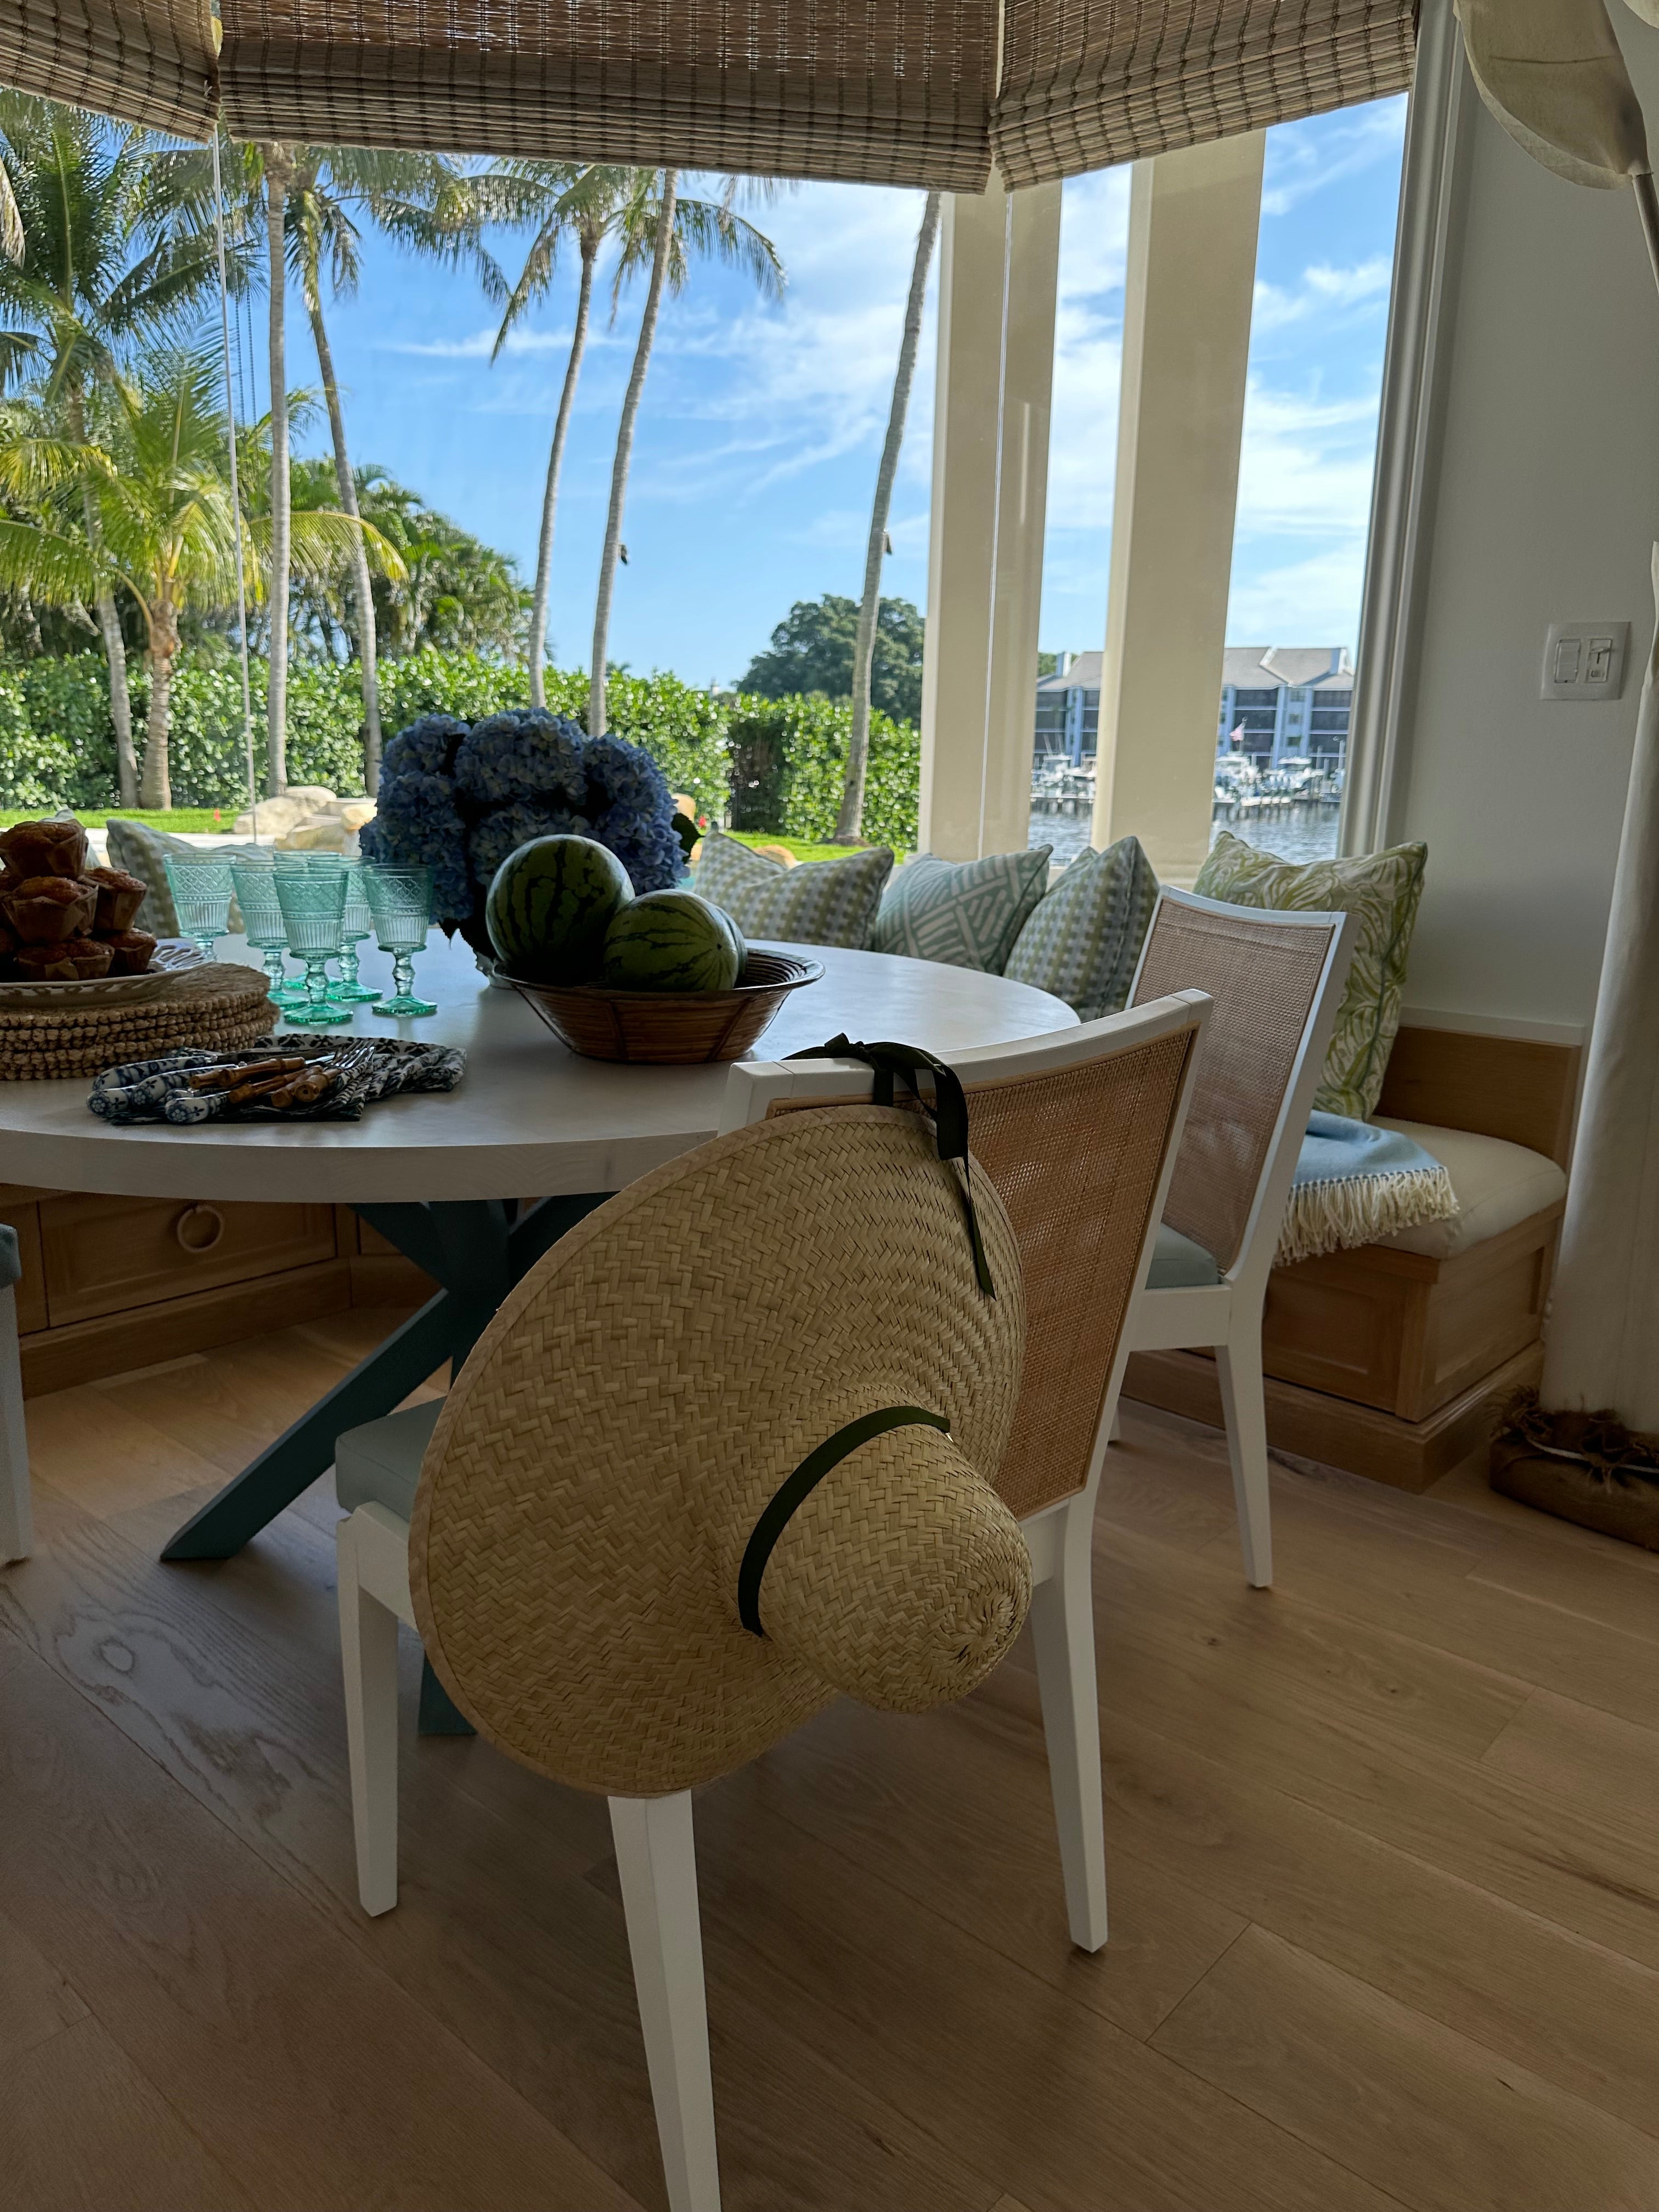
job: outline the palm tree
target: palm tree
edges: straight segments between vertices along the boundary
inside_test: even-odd
[[[212,241],[191,225],[151,159],[156,142],[143,131],[110,124],[74,108],[5,92],[0,94],[0,157],[21,227],[23,256],[0,268],[0,311],[10,326],[0,332],[0,381],[37,388],[76,447],[88,444],[89,405],[96,390],[107,386],[136,346],[194,313],[218,281]],[[119,793],[124,805],[135,803],[137,781],[124,638],[114,589],[106,576],[93,598],[108,665]],[[82,525],[95,551],[99,507],[90,481],[81,488]]]
[[[612,289],[612,317],[623,287],[649,259],[650,276],[635,356],[620,416],[596,602],[587,725],[593,734],[604,732],[609,626],[626,492],[637,416],[665,289],[677,294],[684,287],[693,255],[715,258],[744,269],[766,297],[777,297],[787,279],[774,242],[735,211],[736,195],[744,188],[769,198],[775,187],[727,179],[718,200],[680,198],[678,170],[634,170],[626,202],[613,224],[621,246]]]
[[[860,838],[869,745],[872,673],[879,608],[882,562],[886,547],[889,515],[920,342],[928,275],[940,220],[941,195],[933,191],[927,195],[916,244],[887,429],[878,470],[866,548],[866,561],[852,672],[852,718],[844,787],[835,834],[837,842],[849,842]]]
[[[264,195],[268,303],[268,356],[270,456],[269,477],[270,515],[267,697],[268,784],[270,796],[279,796],[287,787],[286,731],[291,527],[286,350],[286,219],[288,191],[295,172],[288,149],[277,142],[258,147]]]
[[[484,203],[468,176],[453,159],[438,154],[318,146],[293,147],[287,192],[289,258],[295,263],[315,347],[328,415],[340,509],[355,520],[359,514],[356,487],[349,454],[343,410],[324,314],[324,272],[336,300],[355,292],[361,268],[358,213],[364,212],[386,234],[428,258],[452,262],[476,252]],[[374,605],[365,540],[360,534],[352,544],[351,592],[363,706],[365,789],[373,796],[378,786],[381,744]],[[488,283],[495,265],[482,255]]]
[[[230,495],[216,353],[210,348],[167,348],[144,359],[134,377],[119,379],[107,390],[103,439],[94,444],[46,434],[15,434],[0,445],[0,496],[35,502],[40,521],[0,520],[0,584],[27,589],[43,604],[60,604],[122,585],[137,605],[146,631],[150,684],[147,735],[137,803],[159,809],[170,805],[169,742],[171,690],[184,615],[192,609],[216,611],[234,601],[238,532],[251,564],[271,559],[272,520],[238,516]],[[292,553],[308,570],[337,571],[349,556],[352,540],[368,535],[372,558],[386,559],[391,549],[337,510],[295,517]],[[91,489],[99,525],[94,534],[77,528],[73,494]],[[55,524],[47,509],[54,497],[59,505]]]
[[[632,172],[622,167],[523,160],[502,165],[540,192],[542,202],[522,270],[505,301],[491,359],[497,359],[511,332],[532,302],[544,296],[555,273],[559,246],[567,231],[575,236],[580,262],[578,295],[572,336],[554,428],[544,489],[526,655],[532,705],[544,708],[546,645],[552,555],[562,463],[586,341],[595,266],[601,246],[621,209],[629,203]]]

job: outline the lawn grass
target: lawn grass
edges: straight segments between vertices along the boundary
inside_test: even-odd
[[[782,847],[791,852],[798,861],[813,861],[838,859],[868,848],[847,844],[818,843],[769,833],[744,833],[728,831],[722,833],[752,847],[772,845]],[[895,857],[901,860],[906,856],[901,853]]]
[[[76,809],[76,818],[87,828],[104,828],[111,817],[137,822],[178,833],[207,833],[221,830],[228,838],[232,836],[234,814],[230,809],[181,808],[167,810],[117,809]],[[42,818],[42,809],[0,810],[0,829],[10,828],[19,823]]]

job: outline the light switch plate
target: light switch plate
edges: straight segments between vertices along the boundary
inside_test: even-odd
[[[1631,627],[1627,622],[1559,622],[1548,626],[1539,696],[1544,700],[1590,702],[1613,700],[1621,696]]]

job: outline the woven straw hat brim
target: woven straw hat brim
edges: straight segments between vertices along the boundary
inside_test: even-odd
[[[940,1164],[928,1127],[911,1113],[863,1106],[786,1115],[731,1133],[648,1175],[570,1231],[506,1299],[450,1391],[423,1467],[411,1531],[411,1595],[429,1657],[455,1701],[485,1735],[536,1771],[592,1791],[662,1795],[715,1778],[778,1741],[836,1693],[822,1668],[848,1605],[826,1587],[814,1617],[815,1535],[890,1504],[908,1525],[869,1540],[889,1572],[915,1534],[916,1475],[960,1507],[961,1557],[994,1558],[986,1648],[1018,1627],[1030,1589],[1019,1533],[990,1487],[1012,1418],[1023,1355],[1024,1298],[1015,1237],[988,1177],[974,1176],[981,1225],[999,1296],[978,1290],[955,1171]],[[862,1446],[796,1515],[763,1586],[763,1638],[741,1626],[735,1593],[743,1548],[762,1509],[799,1462],[848,1421],[886,1405],[921,1406],[946,1415],[951,1433],[909,1429]],[[817,1664],[789,1656],[780,1614],[810,1624]]]

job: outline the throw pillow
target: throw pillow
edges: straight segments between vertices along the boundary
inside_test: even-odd
[[[250,842],[230,842],[213,847],[198,846],[182,837],[130,819],[109,817],[106,832],[110,864],[144,881],[150,887],[133,925],[160,938],[178,938],[180,931],[165,866],[166,859],[232,858],[262,854],[268,849]],[[228,925],[232,933],[240,933],[243,922],[233,896]]]
[[[1036,987],[1066,1001],[1085,1022],[1119,1011],[1125,1006],[1158,890],[1157,878],[1137,838],[1129,835],[1104,850],[1090,850],[1070,863],[1027,919],[1002,972],[1008,977]]]
[[[895,872],[884,895],[872,940],[873,950],[1001,974],[1024,925],[1047,887],[1050,847],[1042,847],[955,864],[929,854],[920,854]]]
[[[731,914],[746,936],[868,950],[882,890],[894,864],[890,849],[872,847],[836,860],[786,866],[712,830],[703,839],[694,877],[695,890]]]
[[[1265,909],[1355,912],[1361,917],[1357,947],[1313,1108],[1364,1121],[1376,1107],[1400,1018],[1409,947],[1423,887],[1427,846],[1419,843],[1397,846],[1372,854],[1297,865],[1253,848],[1224,830],[1198,874],[1194,891],[1226,902]]]

